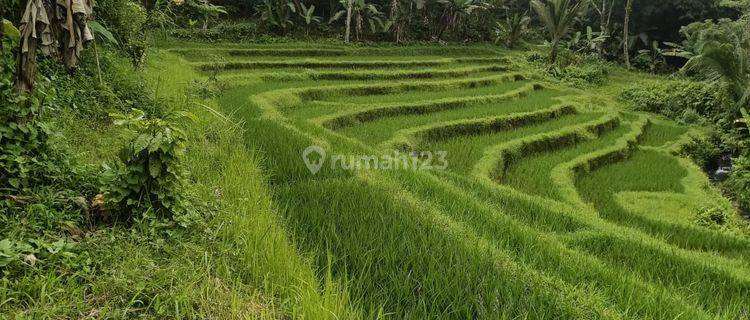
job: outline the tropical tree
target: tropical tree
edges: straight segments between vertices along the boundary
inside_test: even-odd
[[[89,15],[92,11],[92,2],[79,3],[75,5],[70,1],[62,3],[39,0],[29,0],[19,26],[20,37],[18,43],[15,86],[18,93],[30,93],[33,89],[36,70],[36,61],[37,49],[45,55],[61,58],[62,62],[69,73],[73,73],[77,70],[81,53],[85,44],[93,40],[88,24]],[[46,16],[45,12],[62,12],[58,14]],[[66,29],[70,32],[61,32]]]
[[[459,24],[462,17],[470,15],[475,11],[487,8],[488,4],[482,0],[438,0],[437,2],[443,5],[443,11],[440,20],[440,26],[439,31],[435,38],[440,41],[445,31],[454,26]]]
[[[627,68],[631,70],[630,54],[629,56],[630,49],[629,45],[630,43],[629,39],[630,29],[630,19],[632,12],[633,0],[627,0],[625,10],[625,14],[623,28],[623,50],[625,63]]]
[[[504,22],[500,21],[496,22],[496,42],[503,41],[508,48],[514,48],[516,43],[519,41],[526,32],[531,19],[526,13],[521,14],[519,13],[515,13],[511,15],[507,15]]]
[[[591,0],[592,5],[599,16],[600,24],[600,28],[599,35],[609,39],[610,34],[610,30],[612,14],[614,9],[615,0]],[[604,54],[604,41],[603,41],[597,45],[597,50],[600,56]]]
[[[314,23],[321,23],[321,17],[315,15],[315,5],[311,5],[307,6],[303,3],[299,3],[300,7],[299,9],[299,13],[303,20],[306,26],[305,30],[308,35],[309,31]]]
[[[370,25],[373,32],[375,32],[375,26],[378,22],[382,27],[383,21],[379,18],[382,14],[377,8],[374,4],[368,3],[364,0],[354,0],[352,8],[354,12],[356,25],[355,24],[356,38],[359,42],[361,34],[363,34],[363,28],[365,21]]]
[[[667,53],[669,55],[682,57],[688,59],[682,71],[696,74],[708,80],[720,81],[726,85],[736,101],[735,114],[743,107],[747,108],[750,101],[750,16],[746,16],[737,21],[728,21],[697,23],[683,29],[687,36],[686,47]]]
[[[227,13],[224,7],[211,4],[208,0],[187,0],[186,2],[188,6],[197,12],[201,16],[203,24],[202,27],[203,30],[207,30],[208,26],[208,21],[212,18],[216,18],[222,14],[227,14]]]
[[[350,41],[352,19],[354,18],[356,39],[359,41],[363,30],[364,23],[366,22],[370,25],[372,32],[376,32],[378,30],[388,31],[393,22],[386,22],[381,18],[382,14],[374,4],[368,3],[364,0],[341,0],[342,5],[346,5],[346,11],[340,11],[333,16],[329,22],[330,23],[340,18],[345,12],[346,16],[345,43]]]
[[[551,44],[550,61],[554,64],[557,60],[560,41],[567,36],[575,23],[576,19],[586,7],[587,0],[531,0],[531,6],[538,15],[549,35]]]
[[[276,28],[281,31],[284,35],[294,23],[292,19],[297,9],[294,2],[286,0],[263,0],[256,9],[260,14],[260,20],[266,24]]]
[[[345,42],[348,43],[350,42],[351,28],[351,23],[354,0],[341,0],[342,5],[344,5],[346,9],[345,10],[346,15],[345,26]],[[331,18],[331,22],[335,21],[339,17],[341,16],[341,11]]]
[[[388,20],[392,21],[393,25],[391,29],[394,33],[394,39],[396,43],[400,43],[404,37],[404,34],[406,30],[406,26],[415,14],[415,12],[425,9],[426,0],[392,0],[391,4],[390,19]]]

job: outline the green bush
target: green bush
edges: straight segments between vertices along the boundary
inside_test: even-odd
[[[733,165],[734,163],[733,171],[729,179],[724,184],[723,189],[729,193],[736,202],[739,208],[745,212],[750,212],[750,157],[746,156],[742,156],[734,159]]]
[[[211,42],[225,41],[240,42],[249,42],[254,41],[259,37],[257,24],[250,22],[222,22],[211,28],[205,30],[201,29],[177,29],[172,31],[171,35],[176,38],[187,40],[195,40]]]
[[[732,218],[732,213],[722,209],[715,207],[709,207],[707,208],[703,208],[696,216],[696,223],[701,226],[712,228],[720,229],[725,228],[729,225]]]
[[[711,169],[720,157],[722,152],[720,147],[721,143],[721,137],[717,134],[709,134],[709,135],[693,137],[690,142],[683,145],[680,151],[681,155],[689,158],[696,164],[705,170]]]
[[[11,77],[3,75],[0,79],[0,188],[14,190],[25,190],[41,183],[58,174],[50,175],[60,171],[60,166],[53,161],[51,148],[48,142],[50,131],[47,125],[40,120],[40,114],[52,105],[55,91],[43,83],[38,83],[37,87],[31,95],[16,95]]]
[[[107,188],[106,192],[110,201],[122,215],[118,218],[129,221],[143,217],[135,215],[151,211],[159,218],[179,219],[190,213],[189,206],[184,195],[184,188],[186,180],[186,173],[182,166],[182,160],[185,151],[186,135],[175,124],[176,119],[145,119],[142,111],[135,110],[127,116],[117,116],[116,124],[127,125],[135,132],[135,138],[119,152],[121,163],[108,173],[112,181]]]
[[[673,81],[653,81],[643,82],[624,89],[620,95],[620,99],[631,104],[636,110],[652,112],[663,115],[669,118],[686,122],[695,120],[690,114],[693,110],[703,117],[716,121],[720,118],[725,118],[729,116],[728,111],[729,100],[726,91],[720,86],[714,83],[683,80]]]
[[[580,65],[572,65],[553,71],[553,75],[567,83],[573,86],[579,87],[583,87],[591,85],[602,85],[606,80],[608,73],[606,67],[599,63],[588,63]]]
[[[147,46],[145,29],[148,21],[148,17],[145,9],[140,5],[129,0],[103,0],[97,2],[96,13],[97,17],[114,35],[119,42],[122,50],[126,53],[135,67],[139,67],[143,62]]]

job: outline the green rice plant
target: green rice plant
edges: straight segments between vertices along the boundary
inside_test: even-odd
[[[452,174],[440,175],[465,186],[471,185],[471,188],[461,188],[468,192],[479,195],[494,207],[499,208],[522,221],[534,221],[530,226],[544,230],[558,224],[570,225],[571,221],[586,224],[586,229],[591,228],[602,232],[575,232],[570,239],[599,234],[616,235],[617,249],[609,250],[616,246],[601,245],[601,251],[617,256],[605,261],[608,265],[602,268],[607,272],[622,275],[633,271],[629,269],[618,270],[618,260],[628,260],[642,265],[643,269],[655,270],[649,279],[657,286],[662,283],[662,278],[669,278],[685,287],[689,287],[700,281],[704,283],[703,287],[690,289],[707,296],[713,294],[718,296],[708,302],[699,298],[694,298],[694,293],[690,291],[681,291],[686,294],[680,299],[688,299],[697,308],[702,309],[709,306],[713,312],[737,311],[741,316],[743,305],[738,302],[741,296],[736,294],[735,287],[743,288],[747,280],[747,270],[744,263],[736,262],[727,263],[715,257],[701,255],[697,256],[672,248],[665,248],[664,244],[656,242],[649,238],[622,228],[599,222],[597,218],[581,214],[581,210],[540,198],[519,193],[513,189],[479,181],[474,181]],[[585,267],[573,270],[578,274],[582,275],[596,269],[591,262],[584,262]],[[554,260],[538,257],[541,246],[533,246],[534,256],[539,261],[549,262]],[[510,232],[495,230],[491,234],[508,236]],[[712,280],[700,280],[703,272],[707,272]],[[669,287],[664,289],[671,296],[675,296],[674,288]],[[710,283],[733,283],[728,288],[723,285],[710,285]],[[640,252],[654,252],[649,257],[643,257]],[[506,226],[508,222],[496,221],[500,225]],[[653,264],[663,265],[663,268],[653,268]],[[641,303],[638,307],[647,307],[648,303]],[[486,221],[477,225],[482,225],[494,223]],[[676,268],[680,269],[677,275],[673,274]],[[587,249],[578,246],[585,254]],[[568,265],[552,263],[556,266]],[[458,211],[459,216],[466,215]],[[521,234],[530,234],[528,230]],[[559,275],[560,270],[554,272]]]
[[[575,182],[578,177],[599,167],[618,161],[625,159],[630,156],[641,138],[645,129],[650,123],[647,119],[643,117],[632,122],[627,133],[610,145],[582,155],[566,163],[559,165],[552,170],[551,174],[551,178],[558,190],[563,200],[578,206],[586,206],[575,187]]]
[[[512,91],[497,95],[481,96],[483,95],[466,98],[453,98],[439,99],[425,102],[403,103],[395,103],[390,105],[366,107],[361,110],[347,111],[336,114],[328,115],[314,120],[330,129],[337,129],[389,117],[406,115],[411,114],[425,114],[454,109],[464,108],[470,105],[475,104],[498,102],[520,98],[536,90],[542,90],[543,86],[536,84],[529,84]]]
[[[544,106],[558,104],[557,98],[564,93],[553,90],[538,90],[530,93],[523,97],[494,101],[487,99],[488,102],[472,102],[483,100],[480,98],[491,98],[487,96],[479,96],[465,100],[467,104],[461,107],[423,114],[408,114],[391,116],[338,129],[337,132],[353,137],[363,142],[385,148],[390,148],[403,143],[412,132],[431,127],[440,127],[442,123],[463,122],[471,123],[477,119],[492,118],[512,115],[518,113],[527,113],[534,112]]]
[[[467,89],[483,87],[489,87],[495,85],[526,80],[524,76],[518,73],[504,73],[506,74],[494,75],[485,77],[450,80],[434,81],[406,81],[391,83],[386,82],[371,84],[343,85],[339,86],[328,86],[316,88],[314,87],[302,89],[295,92],[304,100],[319,100],[332,97],[353,96],[365,96],[370,95],[381,96],[407,92],[412,91],[436,91],[450,89]]]
[[[267,81],[284,81],[310,79],[315,80],[391,80],[414,79],[423,79],[444,78],[466,76],[482,73],[497,72],[503,72],[508,71],[507,67],[499,65],[489,65],[487,66],[451,68],[447,69],[395,70],[391,72],[385,71],[310,71],[303,73],[293,73],[289,72],[264,74],[262,78]]]
[[[657,151],[648,150],[635,153],[633,157],[627,161],[611,164],[582,177],[576,184],[583,200],[592,203],[595,209],[605,218],[616,223],[635,227],[675,245],[685,248],[695,250],[719,252],[730,257],[737,257],[747,259],[750,255],[750,240],[743,237],[690,225],[676,224],[659,220],[650,219],[642,215],[630,213],[617,203],[615,195],[625,191],[685,193],[685,187],[682,181],[687,175],[687,170],[674,158]]]
[[[622,125],[608,132],[604,132],[595,139],[578,142],[577,144],[559,149],[545,150],[540,153],[526,157],[521,161],[516,161],[509,166],[501,181],[504,184],[524,192],[557,200],[564,200],[561,196],[559,186],[553,180],[553,176],[559,167],[569,168],[564,164],[586,154],[612,145],[620,138],[631,130],[630,125]]]
[[[242,131],[235,134],[232,150],[231,165],[223,165],[225,158],[203,153],[205,170],[221,168],[231,200],[228,207],[233,213],[225,244],[236,243],[238,263],[230,264],[247,284],[256,284],[266,271],[263,294],[274,296],[274,316],[301,317],[376,318],[388,316],[400,318],[589,318],[708,319],[745,317],[748,309],[743,300],[750,292],[750,268],[747,263],[747,239],[727,231],[718,231],[692,225],[691,219],[680,216],[694,212],[700,204],[724,210],[730,205],[708,186],[700,171],[671,155],[682,141],[685,129],[660,120],[648,121],[641,115],[614,112],[610,97],[592,97],[586,93],[528,81],[522,72],[499,74],[513,60],[482,47],[314,47],[303,44],[227,46],[214,52],[245,59],[231,62],[241,69],[225,70],[220,77],[232,86],[215,101]],[[301,151],[314,143],[337,155],[376,154],[395,145],[414,150],[448,151],[449,166],[445,172],[428,172],[325,169],[313,176],[301,160]],[[244,179],[258,179],[258,168],[267,174],[252,187],[270,182],[273,193],[247,186]],[[275,63],[267,54],[301,57],[287,62]],[[258,226],[245,216],[260,207]],[[249,206],[241,200],[244,194],[259,192]],[[624,206],[624,200],[641,201],[642,206]],[[247,158],[256,169],[244,174]],[[267,246],[283,248],[278,258]],[[250,73],[246,68],[269,69],[263,73]],[[669,211],[669,217],[657,219],[660,210]],[[273,220],[277,207],[282,221]],[[273,234],[267,240],[261,228]],[[690,206],[677,206],[691,198]],[[280,272],[267,271],[278,264]]]
[[[447,59],[390,61],[386,60],[379,61],[375,60],[355,61],[333,61],[306,59],[305,60],[277,61],[233,61],[221,63],[218,66],[212,63],[198,63],[193,65],[200,70],[210,70],[218,68],[227,70],[234,69],[252,69],[275,68],[288,68],[292,67],[315,68],[364,68],[368,69],[388,67],[427,67],[443,65],[452,63],[455,60]]]
[[[501,181],[508,169],[513,163],[522,159],[530,154],[561,147],[596,138],[602,133],[610,130],[620,125],[620,120],[617,116],[609,114],[604,116],[599,119],[575,126],[565,128],[555,131],[542,133],[507,142],[487,148],[484,152],[484,155],[476,165],[473,171],[474,175],[481,175],[488,176],[497,181]]]
[[[525,314],[529,317],[546,318],[556,314],[576,318],[612,318],[612,314],[597,302],[595,297],[587,297],[585,293],[548,276],[543,275],[513,261],[509,252],[498,250],[481,238],[477,238],[461,224],[453,222],[440,211],[426,207],[420,201],[373,177],[364,181],[330,180],[295,185],[279,189],[279,202],[286,204],[285,219],[304,248],[313,252],[329,252],[334,256],[333,265],[334,273],[347,278],[350,284],[352,296],[373,314],[378,310],[399,315],[404,318],[442,317],[447,318],[506,318]],[[327,263],[327,255],[317,254],[316,260],[321,264]],[[455,306],[446,310],[445,305]]]
[[[663,288],[642,282],[639,278],[614,271],[609,266],[585,254],[569,248],[552,237],[548,237],[529,226],[522,225],[506,216],[503,210],[494,210],[466,192],[439,179],[417,174],[400,173],[394,177],[406,189],[422,196],[458,222],[462,223],[501,248],[512,250],[517,258],[526,263],[532,268],[555,275],[564,281],[588,288],[587,292],[595,296],[600,296],[622,317],[669,318],[684,313],[690,313],[692,318],[708,318],[699,308],[686,305],[680,299]],[[579,228],[577,233],[588,234]],[[633,299],[641,300],[636,303]]]
[[[651,124],[646,130],[639,144],[645,146],[659,147],[663,146],[669,142],[672,142],[677,140],[684,134],[689,131],[685,128],[669,124],[665,122],[659,121]]]
[[[526,137],[538,136],[566,128],[578,127],[583,123],[597,122],[595,123],[609,122],[611,118],[602,119],[603,113],[582,113],[573,115],[565,116],[533,126],[523,127],[513,130],[473,136],[449,138],[443,141],[426,141],[416,149],[421,150],[439,150],[447,152],[447,159],[449,163],[448,171],[468,175],[475,171],[480,162],[485,161],[491,167],[498,163],[489,158],[495,159],[498,154],[490,151],[493,147]],[[480,175],[488,177],[490,175]]]
[[[750,291],[750,280],[746,271],[724,270],[717,270],[708,266],[711,262],[705,261],[699,264],[695,263],[689,263],[682,257],[674,260],[664,261],[662,252],[645,248],[640,248],[637,253],[627,247],[627,243],[621,240],[622,235],[612,234],[604,234],[588,235],[583,234],[573,238],[570,243],[586,252],[595,256],[604,261],[613,267],[637,274],[648,281],[661,284],[672,292],[680,294],[684,300],[722,318],[734,318],[741,317],[747,313],[746,298]]]
[[[385,143],[402,150],[412,150],[426,140],[433,141],[438,141],[460,136],[466,136],[486,134],[496,132],[516,129],[520,127],[541,123],[567,115],[571,115],[577,113],[576,108],[570,105],[562,105],[536,111],[520,113],[513,113],[509,115],[496,117],[476,118],[477,119],[447,121],[444,116],[442,123],[409,128],[398,132],[395,138]]]

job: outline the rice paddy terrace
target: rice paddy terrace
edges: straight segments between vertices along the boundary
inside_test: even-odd
[[[703,174],[687,160],[673,155],[690,130],[640,114],[624,112],[613,98],[540,81],[518,68],[511,57],[486,47],[326,48],[265,46],[249,47],[174,49],[190,66],[231,86],[217,100],[223,111],[242,123],[247,148],[260,153],[284,225],[302,255],[310,258],[323,283],[326,273],[346,291],[349,308],[362,317],[486,319],[517,318],[612,319],[750,319],[750,238],[697,225],[694,216],[704,208],[727,208],[731,205],[714,191]],[[390,155],[396,150],[420,164],[445,159],[445,170],[355,169],[331,165],[330,155]],[[319,145],[330,159],[313,175],[301,157],[304,149]]]

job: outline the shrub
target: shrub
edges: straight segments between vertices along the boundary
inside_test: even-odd
[[[732,174],[724,184],[723,189],[737,202],[737,206],[744,212],[750,212],[750,157],[742,156],[735,159],[733,163],[734,165]]]
[[[683,117],[687,110],[692,110],[704,117],[715,120],[729,116],[728,111],[729,100],[726,91],[720,86],[713,83],[682,80],[674,81],[655,81],[639,83],[623,90],[620,95],[620,99],[629,103],[637,110],[657,113],[673,119],[695,121],[694,117]]]
[[[715,169],[717,161],[721,156],[722,151],[720,147],[721,143],[721,137],[717,134],[709,134],[711,135],[693,137],[690,142],[683,145],[680,151],[681,155],[689,158],[696,164],[705,170]]]
[[[160,119],[144,119],[144,113],[135,109],[129,116],[116,116],[116,124],[127,125],[134,130],[135,137],[120,153],[121,163],[107,173],[112,181],[106,192],[110,200],[121,214],[120,218],[127,221],[140,218],[134,214],[152,211],[158,218],[177,219],[183,217],[191,211],[183,193],[186,174],[182,166],[182,160],[185,150],[186,137],[182,130],[175,125],[176,118]]]
[[[50,108],[55,92],[43,83],[37,83],[37,87],[31,95],[17,95],[10,76],[0,75],[0,187],[13,190],[24,190],[39,184],[49,178],[51,173],[59,171],[59,165],[54,163],[51,157],[52,151],[48,143],[50,132],[46,124],[40,120],[40,115],[45,108]]]
[[[526,54],[526,59],[528,62],[537,63],[542,63],[546,61],[547,59],[545,55],[544,56],[541,52],[535,51],[529,52],[531,53]]]
[[[96,13],[102,22],[115,36],[119,41],[122,49],[129,57],[133,66],[138,67],[142,64],[147,47],[145,28],[148,21],[146,10],[140,5],[131,1],[125,0],[103,0],[97,2]]]
[[[606,67],[599,63],[588,63],[581,65],[573,65],[560,69],[556,69],[553,73],[556,77],[573,86],[580,87],[584,87],[590,85],[602,85],[606,80],[608,73]]]
[[[213,27],[205,30],[201,29],[177,29],[172,32],[172,36],[180,39],[189,40],[195,40],[211,42],[225,41],[238,42],[248,42],[255,41],[258,37],[258,28],[255,23],[247,22],[243,22],[239,23],[235,22],[223,22]]]
[[[715,207],[709,207],[701,209],[697,214],[696,217],[696,223],[701,226],[720,229],[725,228],[729,225],[732,218],[732,213],[722,209]]]

